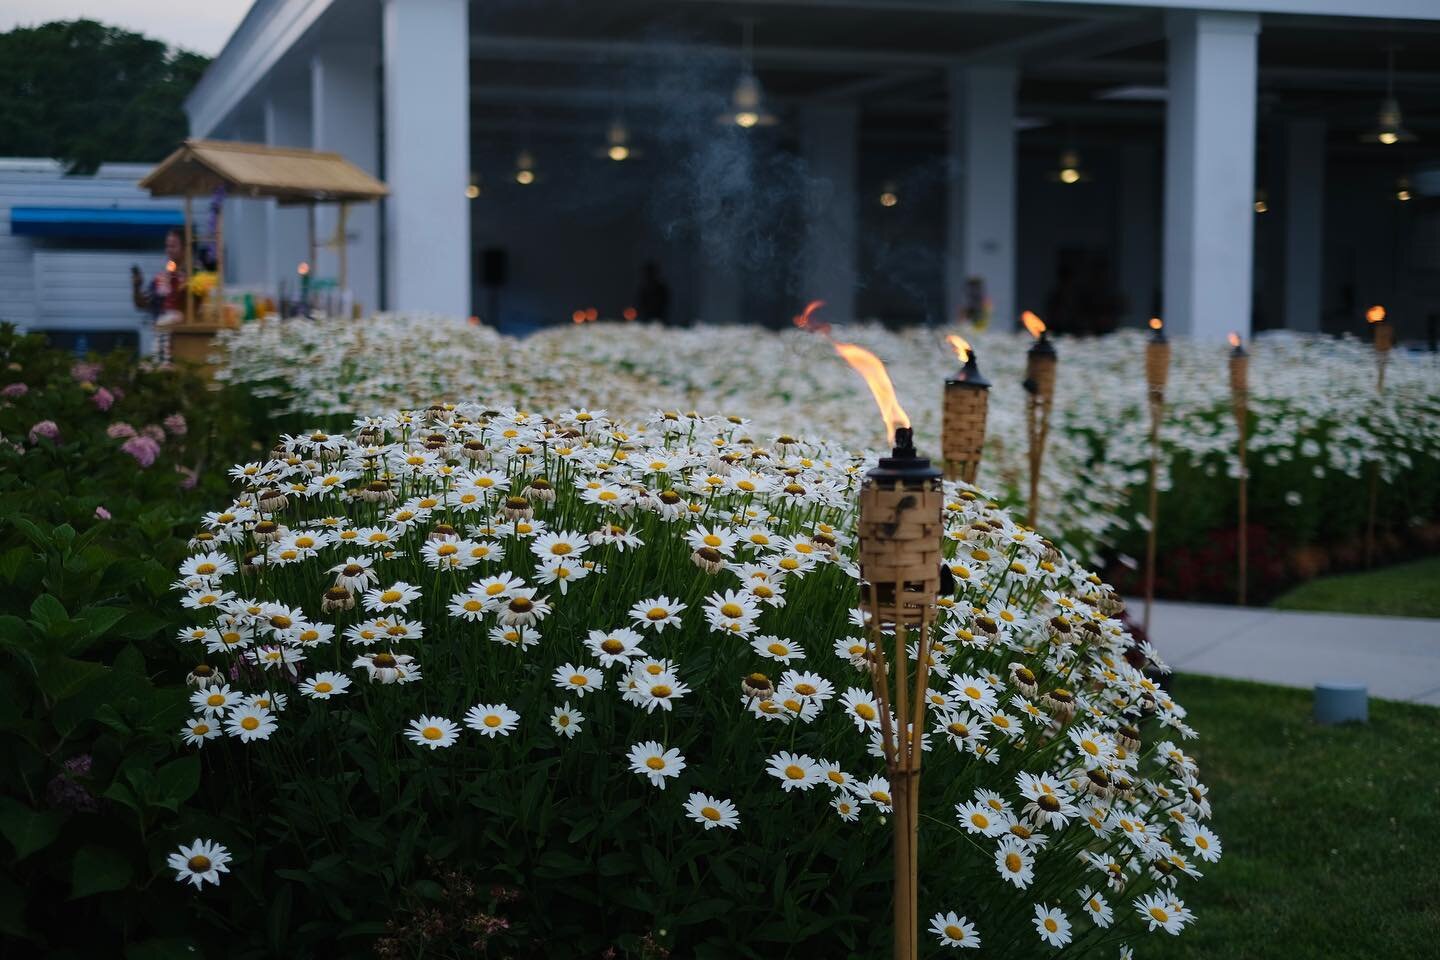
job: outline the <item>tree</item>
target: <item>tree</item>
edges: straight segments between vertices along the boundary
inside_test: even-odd
[[[163,42],[85,19],[16,29],[0,35],[0,156],[54,157],[66,164],[69,173],[92,173],[104,161],[159,161],[188,133],[182,102],[210,61],[206,56],[168,48]]]

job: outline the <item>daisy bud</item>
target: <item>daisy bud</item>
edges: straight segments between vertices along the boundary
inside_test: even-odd
[[[246,551],[242,558],[240,567],[242,574],[249,576],[258,573],[258,561],[261,555],[259,551],[252,551]]]
[[[394,502],[396,498],[389,483],[383,480],[375,480],[362,487],[359,492],[360,497],[367,502],[372,503],[389,504]]]
[[[1066,722],[1075,715],[1077,705],[1075,695],[1067,689],[1058,687],[1046,693],[1041,699],[1041,705],[1051,712],[1062,722]]]
[[[534,477],[524,489],[523,493],[532,500],[548,504],[555,502],[556,494],[553,486],[547,478],[541,477]]]
[[[749,698],[767,701],[773,697],[775,690],[774,685],[766,675],[756,672],[743,677],[741,682],[742,692]]]
[[[288,501],[283,492],[276,488],[266,488],[260,491],[258,498],[258,504],[263,511],[273,513],[285,508]]]
[[[532,519],[534,515],[534,510],[526,496],[507,496],[502,507],[502,511],[509,520],[524,519]]]
[[[1140,730],[1131,724],[1122,724],[1115,731],[1115,736],[1118,744],[1126,750],[1132,752],[1137,751],[1141,748]]]
[[[1009,667],[1012,679],[1022,694],[1028,697],[1034,697],[1038,690],[1038,679],[1033,671],[1021,663],[1010,663]]]
[[[441,522],[435,525],[427,535],[427,539],[431,541],[443,541],[447,539],[458,537],[458,532],[451,524]]]
[[[262,543],[277,542],[283,537],[283,532],[279,524],[272,520],[261,520],[255,524],[251,531],[252,535],[256,541]]]
[[[471,439],[462,444],[460,451],[461,455],[472,461],[479,461],[486,457],[488,451],[484,444],[477,439]]]
[[[219,684],[223,679],[210,665],[201,663],[195,666],[186,678],[187,685],[198,689],[202,689],[212,684]]]
[[[322,600],[322,610],[327,613],[339,611],[347,611],[353,609],[355,605],[355,599],[353,593],[345,587],[336,585],[329,588],[324,592]]]
[[[711,547],[703,546],[692,553],[692,560],[697,567],[710,574],[714,574],[725,568],[725,558],[719,551]]]

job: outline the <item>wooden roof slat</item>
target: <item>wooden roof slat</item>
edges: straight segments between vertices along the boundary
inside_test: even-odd
[[[373,201],[389,194],[386,185],[335,153],[230,141],[188,140],[139,182],[154,196],[191,196],[207,194],[223,187],[227,193],[249,196],[275,198],[282,204]]]

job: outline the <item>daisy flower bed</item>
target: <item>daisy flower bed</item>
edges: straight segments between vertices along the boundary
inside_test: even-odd
[[[858,450],[876,450],[883,443],[859,381],[823,338],[798,330],[775,331],[752,325],[661,328],[646,324],[599,323],[556,328],[519,340],[443,318],[384,316],[358,323],[336,320],[249,326],[231,336],[223,377],[269,399],[296,429],[324,419],[338,427],[361,412],[390,405],[423,406],[439,396],[476,396],[541,410],[581,403],[633,419],[657,409],[718,411],[743,420],[747,431],[777,434],[802,421],[813,435]],[[1433,358],[1392,354],[1385,393],[1376,395],[1373,349],[1357,342],[1273,332],[1252,345],[1249,453],[1252,595],[1278,592],[1286,583],[1361,564],[1371,482],[1377,484],[1377,556],[1381,561],[1440,548],[1440,377]],[[1039,526],[1073,557],[1108,572],[1122,589],[1136,589],[1135,560],[1144,551],[1149,442],[1141,333],[1124,332],[1089,341],[1060,338],[1056,401],[1040,488]],[[1166,596],[1216,599],[1232,598],[1238,464],[1223,345],[1175,341],[1162,433],[1159,591]],[[989,426],[980,480],[1005,506],[1024,507],[1028,486],[1023,375],[1028,337],[1001,332],[968,332],[990,381]],[[912,414],[921,446],[935,450],[939,434],[941,384],[958,366],[939,329],[847,326],[842,336],[874,351],[897,373],[899,400]]]
[[[216,923],[247,924],[256,909],[270,910],[272,948],[293,951],[373,940],[379,955],[764,956],[791,945],[822,956],[878,956],[889,944],[890,798],[862,634],[854,540],[856,487],[872,459],[822,441],[745,431],[725,418],[662,414],[631,422],[576,408],[548,417],[466,403],[362,417],[347,434],[311,431],[284,437],[265,461],[236,466],[237,496],[205,517],[176,585],[195,622],[179,636],[197,663],[187,677],[193,714],[181,736],[204,760],[205,835],[168,852],[177,879],[198,888],[196,908]],[[1186,891],[1221,854],[1205,786],[1180,742],[1193,737],[1183,709],[1145,671],[1163,669],[1151,647],[1133,641],[1117,618],[1123,605],[1107,585],[972,487],[946,485],[944,558],[954,585],[938,599],[922,790],[920,899],[927,956],[971,949],[1025,958],[1052,948],[1120,957],[1145,937],[1177,935],[1192,922]]]

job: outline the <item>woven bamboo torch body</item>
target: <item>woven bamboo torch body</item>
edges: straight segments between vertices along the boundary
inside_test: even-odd
[[[1236,421],[1238,433],[1239,488],[1238,493],[1237,570],[1237,600],[1240,605],[1246,604],[1248,539],[1247,535],[1248,515],[1248,473],[1246,461],[1248,408],[1248,356],[1238,337],[1232,334],[1231,339],[1233,346],[1229,359],[1229,364],[1232,411]]]
[[[1391,324],[1386,319],[1373,323],[1374,333],[1374,347],[1377,359],[1377,389],[1383,392],[1384,388],[1385,376],[1390,353],[1394,346],[1394,330]]]
[[[980,373],[973,350],[968,355],[962,370],[954,377],[945,381],[943,399],[942,450],[946,479],[959,480],[973,484],[978,474],[986,432],[990,382]]]
[[[940,471],[915,453],[910,428],[897,429],[895,451],[867,475],[859,493],[858,558],[862,581],[861,604],[868,616],[867,647],[874,692],[880,707],[882,743],[891,789],[894,838],[894,960],[915,960],[919,950],[918,873],[919,789],[923,730],[930,657],[930,630],[940,584],[943,495]],[[905,650],[913,638],[918,655],[913,667]]]
[[[1157,482],[1159,451],[1159,429],[1163,419],[1164,397],[1171,355],[1171,347],[1163,331],[1163,326],[1157,318],[1151,322],[1152,333],[1146,345],[1145,370],[1151,422],[1148,505],[1149,525],[1145,566],[1145,600],[1143,626],[1148,636],[1150,626],[1156,575],[1158,510],[1158,489]]]
[[[1027,416],[1028,454],[1030,471],[1029,496],[1027,508],[1027,525],[1033,528],[1037,522],[1039,485],[1045,447],[1048,439],[1049,421],[1054,391],[1058,354],[1043,332],[1027,353],[1025,386],[1027,393]]]

